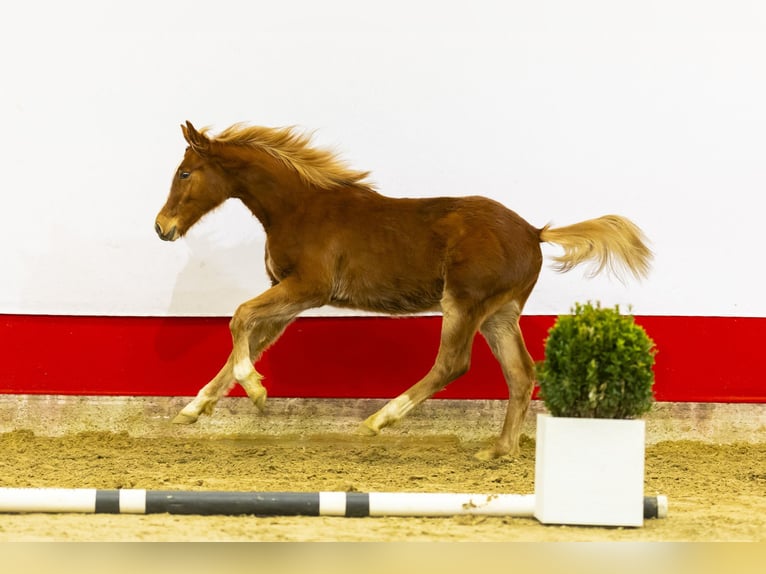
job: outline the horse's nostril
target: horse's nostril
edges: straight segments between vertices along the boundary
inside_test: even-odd
[[[175,225],[166,232],[164,231],[159,223],[155,223],[155,230],[160,238],[164,241],[173,241],[177,239],[177,229]]]
[[[159,237],[164,241],[172,241],[176,239],[176,225],[172,226],[166,233],[163,229],[159,222],[155,222],[155,230]]]

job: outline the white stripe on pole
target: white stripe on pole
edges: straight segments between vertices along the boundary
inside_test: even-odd
[[[142,489],[124,489],[119,491],[119,507],[120,513],[139,514],[146,514],[146,490]]]
[[[0,488],[0,512],[81,513],[95,513],[96,489],[34,488]]]
[[[345,516],[346,510],[346,492],[319,492],[319,514],[322,516]]]
[[[424,493],[398,493],[369,493],[370,516],[449,516],[465,514],[480,515],[530,517],[534,515],[535,495],[498,494]]]

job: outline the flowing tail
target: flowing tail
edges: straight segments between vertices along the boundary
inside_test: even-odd
[[[564,249],[564,253],[553,258],[555,262],[554,268],[560,272],[565,272],[582,263],[591,262],[594,266],[588,275],[595,276],[606,269],[621,279],[624,271],[628,271],[639,280],[648,275],[653,252],[645,245],[646,240],[642,231],[628,219],[615,215],[607,215],[601,217],[558,228],[543,227],[540,231],[540,241],[557,244]]]

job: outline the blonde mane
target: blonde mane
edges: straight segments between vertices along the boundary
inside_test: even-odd
[[[274,128],[241,124],[235,124],[225,129],[211,140],[228,145],[247,147],[265,152],[296,171],[305,183],[326,189],[346,185],[354,185],[374,191],[373,185],[367,179],[370,173],[350,169],[343,160],[330,151],[313,147],[311,135],[298,132],[294,127]],[[201,130],[203,134],[208,130]]]

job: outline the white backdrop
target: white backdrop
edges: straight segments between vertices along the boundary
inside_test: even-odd
[[[156,237],[152,226],[185,145],[178,125],[185,120],[219,129],[239,120],[268,126],[294,124],[317,131],[316,143],[336,148],[355,168],[371,170],[382,194],[397,196],[484,194],[500,200],[536,225],[566,224],[614,211],[630,217],[646,230],[657,256],[650,280],[626,286],[605,277],[587,281],[579,270],[560,276],[546,267],[525,312],[533,315],[566,312],[574,301],[632,304],[637,314],[765,316],[761,199],[766,183],[766,1],[659,0],[411,1],[282,0],[274,2],[172,0],[58,1],[5,0],[0,8],[0,156],[2,205],[0,209],[0,312],[111,315],[229,315],[238,303],[268,286],[262,263],[263,232],[241,204],[229,203],[202,221],[185,240],[168,245]]]

